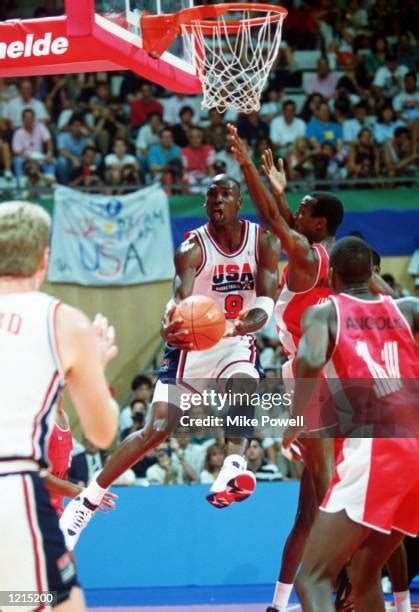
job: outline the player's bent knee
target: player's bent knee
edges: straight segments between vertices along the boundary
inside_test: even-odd
[[[53,608],[58,612],[85,612],[86,610],[83,593],[79,587],[72,587],[69,598],[65,601],[61,603]]]
[[[295,589],[298,596],[300,602],[304,603],[304,601],[310,600],[310,595],[313,589],[313,585],[310,581],[309,578],[301,574],[301,571],[295,582]]]
[[[295,584],[295,588],[298,596],[301,602],[310,601],[313,599],[315,593],[319,591],[323,591],[328,589],[332,590],[332,578],[326,575],[321,576],[321,575],[308,572],[304,572],[304,566],[297,577]]]
[[[179,423],[181,414],[182,414],[180,410],[172,409],[167,403],[161,402],[154,402],[152,409],[152,415],[150,420],[147,424],[143,431],[143,435],[147,438],[151,438],[159,443],[164,441],[168,437],[175,431]]]
[[[257,390],[259,380],[258,379],[242,373],[237,373],[228,378],[226,385],[226,390],[232,393],[245,393],[250,395]]]

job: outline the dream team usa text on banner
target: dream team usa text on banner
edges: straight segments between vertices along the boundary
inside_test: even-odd
[[[171,279],[174,273],[173,262],[173,245],[167,196],[158,184],[123,196],[108,196],[84,194],[72,189],[60,186],[55,189],[52,241],[48,278],[49,282],[72,283],[93,286],[118,285],[126,285]]]

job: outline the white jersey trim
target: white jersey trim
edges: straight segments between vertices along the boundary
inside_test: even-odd
[[[62,302],[53,298],[49,307],[48,312],[48,337],[52,356],[59,375],[61,387],[65,385],[65,377],[61,361],[57,339],[57,329],[56,320],[58,308],[61,306]]]
[[[242,237],[241,242],[237,250],[233,252],[228,253],[216,242],[215,238],[211,235],[209,223],[202,227],[206,235],[218,253],[225,257],[229,258],[233,258],[238,256],[244,250],[246,246],[248,241],[249,231],[249,222],[246,220],[241,220],[244,224],[244,232]],[[255,256],[256,259],[256,253]]]

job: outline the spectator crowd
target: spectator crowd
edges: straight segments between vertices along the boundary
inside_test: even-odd
[[[17,186],[31,194],[56,182],[71,186],[111,192],[160,180],[169,194],[203,192],[212,175],[225,171],[240,180],[241,172],[232,152],[225,124],[233,120],[252,152],[255,163],[260,167],[260,156],[267,146],[273,148],[276,156],[283,158],[291,181],[326,181],[326,187],[344,179],[356,179],[364,187],[381,186],[380,179],[416,178],[418,169],[419,92],[417,88],[417,70],[419,59],[417,23],[414,3],[408,0],[401,5],[395,1],[351,0],[335,3],[328,0],[309,1],[296,0],[282,3],[290,10],[284,28],[284,38],[277,62],[263,95],[260,111],[245,115],[202,110],[200,96],[173,95],[129,72],[86,74],[0,80],[0,169],[3,188]]]

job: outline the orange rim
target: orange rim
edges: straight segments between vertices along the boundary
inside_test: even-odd
[[[268,4],[243,3],[231,4],[223,4],[213,5],[202,7],[192,7],[180,13],[179,24],[189,33],[193,33],[194,28],[201,27],[203,35],[210,35],[215,29],[220,27],[220,23],[215,19],[224,15],[228,12],[247,11],[269,13],[260,17],[253,17],[223,22],[222,27],[223,31],[230,33],[236,33],[245,23],[249,28],[257,26],[264,25],[267,21],[274,23],[282,20],[287,16],[288,12],[285,8]],[[184,17],[188,17],[183,22],[184,12],[189,13]],[[209,20],[208,17],[214,17],[214,21]],[[196,17],[192,14],[196,13]]]

